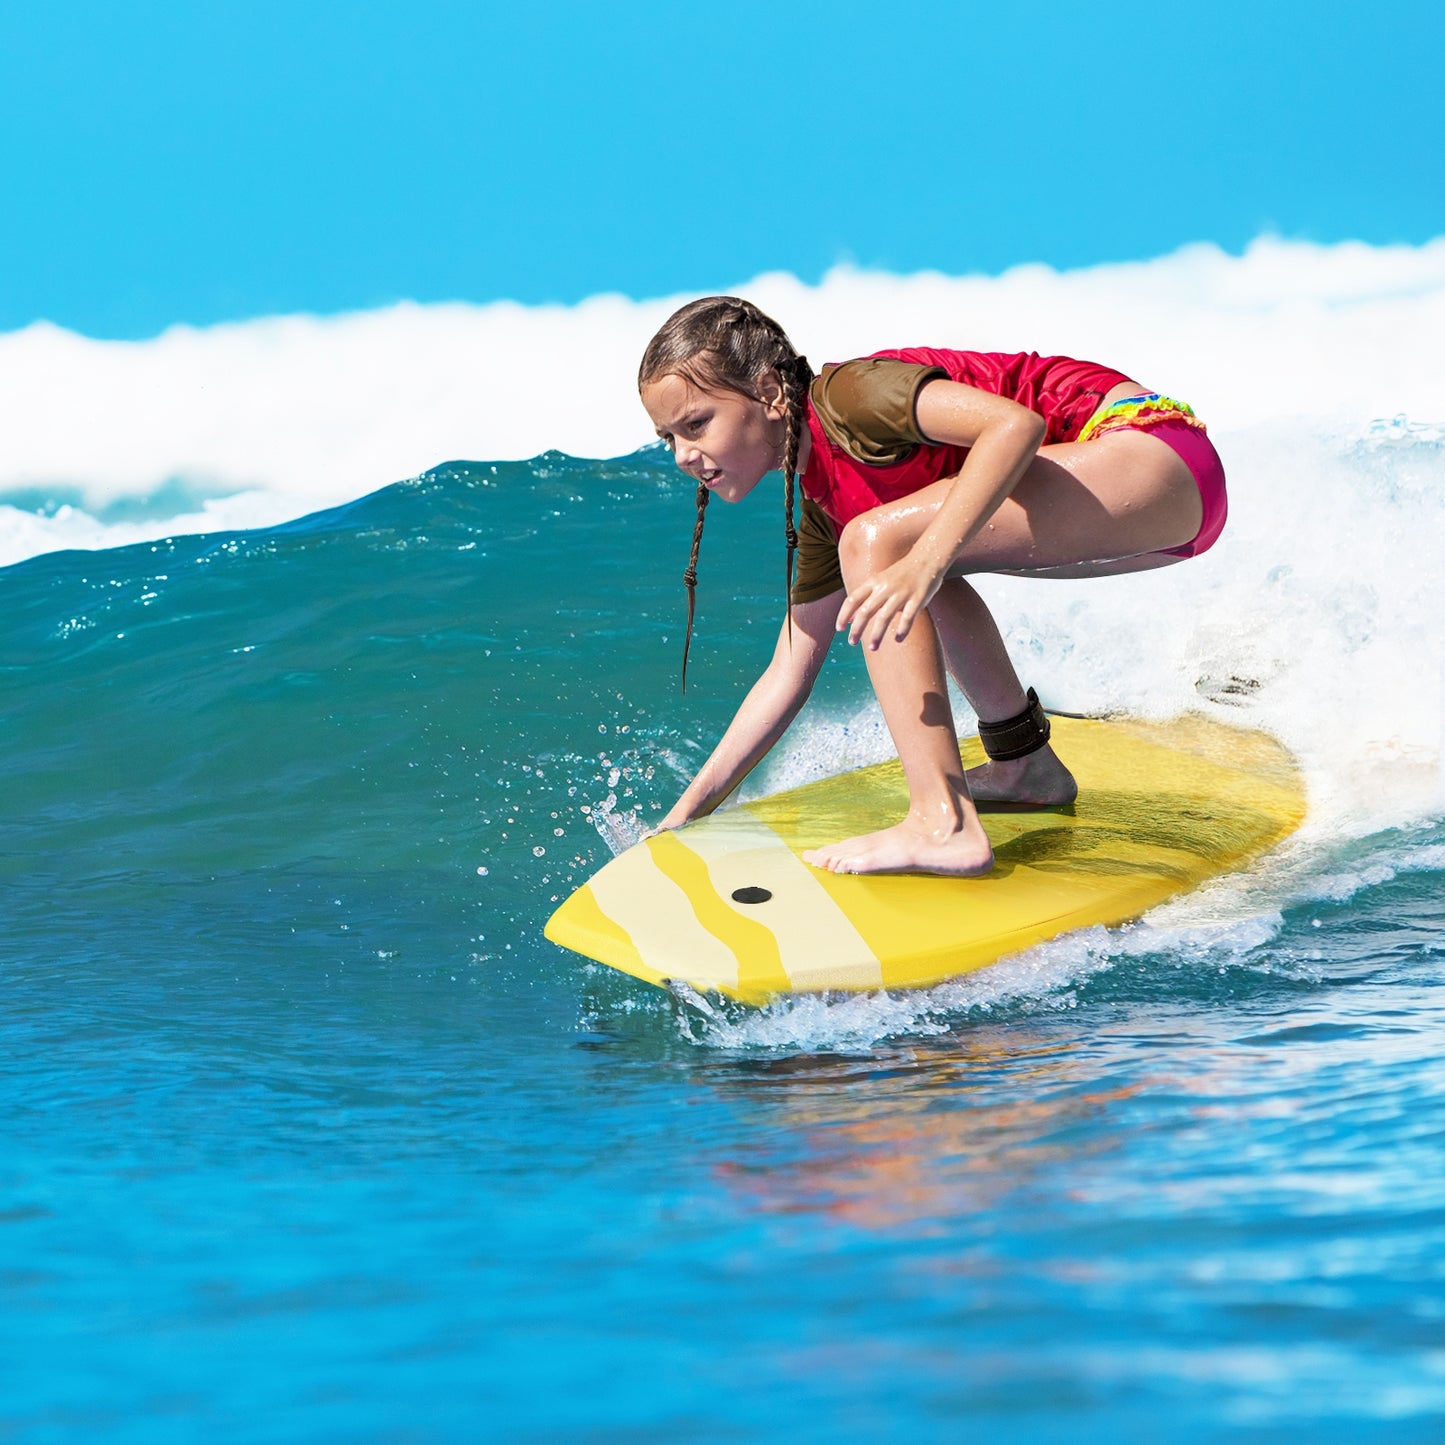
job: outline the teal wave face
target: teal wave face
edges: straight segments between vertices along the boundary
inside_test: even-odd
[[[105,552],[48,554],[0,573],[8,620],[0,655],[10,697],[1,777],[18,827],[0,865],[13,888],[28,882],[54,926],[54,896],[122,880],[128,897],[218,878],[306,867],[353,879],[433,874],[455,909],[483,891],[508,914],[526,918],[597,859],[599,840],[583,810],[619,789],[628,801],[663,807],[680,786],[695,733],[722,725],[733,689],[718,683],[752,667],[760,636],[749,618],[781,611],[744,578],[782,572],[781,517],[773,547],[744,516],[710,516],[694,681],[683,713],[676,687],[692,497],[663,453],[648,451],[616,463],[582,462],[551,453],[528,463],[449,465],[349,504],[269,531],[174,539]]]

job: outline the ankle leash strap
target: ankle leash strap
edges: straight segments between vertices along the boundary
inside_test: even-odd
[[[1050,740],[1051,726],[1034,689],[1030,688],[1027,693],[1028,706],[1017,716],[995,723],[979,723],[979,736],[988,757],[996,761],[1012,760],[1026,756],[1042,747]]]

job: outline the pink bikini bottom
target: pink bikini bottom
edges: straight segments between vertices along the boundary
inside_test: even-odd
[[[1173,449],[1193,475],[1203,504],[1203,522],[1193,541],[1180,547],[1158,550],[1157,554],[1191,558],[1205,552],[1219,537],[1228,514],[1223,466],[1201,423],[1186,402],[1156,393],[1146,393],[1117,400],[1093,414],[1076,438],[1082,443],[1111,431],[1123,429],[1144,431],[1162,440]]]
[[[1183,557],[1197,556],[1208,550],[1219,537],[1227,517],[1227,501],[1224,470],[1217,452],[1202,429],[1184,422],[1168,421],[1142,429],[1169,445],[1187,466],[1197,485],[1203,506],[1203,519],[1197,535],[1184,546],[1160,550],[1161,554]]]

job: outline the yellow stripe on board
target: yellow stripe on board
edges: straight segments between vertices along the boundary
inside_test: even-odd
[[[586,952],[591,957],[659,986],[666,980],[663,973],[647,965],[628,933],[602,909],[591,886],[585,885],[575,891],[553,915],[544,931],[546,937],[559,944]]]
[[[787,985],[795,989],[863,989],[883,986],[882,968],[875,953],[825,889],[823,875],[802,862],[778,834],[744,807],[713,816],[706,828],[686,828],[678,837],[705,861],[713,888],[732,910],[767,927],[775,939]],[[765,883],[772,897],[760,903],[733,902],[734,892]],[[745,967],[740,979],[745,988],[767,989],[767,982]]]
[[[740,913],[714,889],[706,862],[672,832],[664,832],[647,841],[655,865],[683,891],[693,908],[699,923],[733,953],[736,965],[735,984],[745,991],[773,992],[787,990],[791,985],[783,967],[777,938],[765,924]]]
[[[624,855],[628,868],[603,868],[589,881],[600,908],[629,935],[645,966],[663,978],[684,977],[698,987],[716,987],[735,992],[739,981],[739,958],[734,950],[701,924],[687,893],[657,865],[655,845],[670,835],[662,834]]]

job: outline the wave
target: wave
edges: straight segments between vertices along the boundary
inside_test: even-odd
[[[0,571],[9,621],[0,650],[12,697],[7,767],[17,802],[70,817],[73,770],[54,763],[70,747],[101,760],[87,785],[120,798],[120,814],[143,818],[166,796],[185,815],[201,760],[238,759],[219,783],[247,817],[261,803],[252,790],[274,765],[297,776],[281,811],[323,820],[331,814],[306,789],[346,797],[375,754],[401,753],[461,781],[443,787],[453,812],[491,817],[509,796],[526,799],[527,842],[549,854],[558,829],[595,857],[597,814],[650,817],[670,803],[768,656],[777,615],[781,543],[761,501],[710,516],[687,704],[675,694],[690,497],[656,447],[609,463],[549,455],[527,462],[453,465],[280,527],[39,556]],[[1193,708],[1274,734],[1302,761],[1311,794],[1303,873],[1318,873],[1317,852],[1440,813],[1445,646],[1438,632],[1445,573],[1445,439],[1402,423],[1351,439],[1305,424],[1239,431],[1224,449],[1238,483],[1232,525],[1216,549],[1187,565],[1128,577],[1073,582],[981,578],[1020,671],[1060,711],[1168,717]],[[840,643],[808,710],[744,789],[753,796],[888,755],[888,737],[857,657]],[[485,841],[467,822],[475,865],[496,872]],[[134,797],[126,790],[145,757],[157,773]]]
[[[607,855],[594,820],[648,822],[670,804],[724,726],[776,637],[782,569],[781,508],[765,497],[710,513],[686,703],[676,693],[691,495],[658,447],[599,462],[553,452],[508,461],[501,436],[527,451],[568,426],[576,450],[628,447],[642,430],[629,377],[641,340],[672,303],[611,300],[573,309],[409,308],[332,321],[262,322],[125,344],[65,340],[76,415],[111,386],[110,449],[23,414],[6,458],[0,656],[9,701],[3,773],[14,823],[0,857],[12,919],[89,938],[96,918],[190,918],[203,938],[213,895],[232,897],[237,916],[334,918],[349,959],[409,957],[415,943],[383,917],[424,899],[431,949],[514,982],[560,963],[538,940],[542,918]],[[1135,266],[969,280],[835,273],[816,289],[776,276],[749,287],[817,358],[870,348],[957,314],[960,340],[1096,352],[1188,395],[1208,420],[1231,476],[1231,523],[1216,549],[1183,567],[1087,583],[982,579],[1020,669],[1052,708],[1163,717],[1191,709],[1272,732],[1301,760],[1312,810],[1304,831],[1264,869],[1190,895],[1138,928],[1064,939],[987,976],[911,1000],[789,1005],[765,1017],[698,1024],[694,1036],[725,1048],[849,1047],[903,1032],[917,1036],[979,1010],[1068,1006],[1070,991],[1153,977],[1157,957],[1204,960],[1204,975],[1268,969],[1281,949],[1303,969],[1330,901],[1397,889],[1408,899],[1439,892],[1445,692],[1445,439],[1428,351],[1439,328],[1445,249],[1294,248],[1271,241],[1236,259],[1202,249]],[[808,709],[743,790],[753,796],[887,755],[890,745],[858,658],[840,645]],[[476,407],[471,384],[417,419],[405,397],[481,373],[497,378],[490,405]],[[432,447],[499,454],[379,485],[377,467],[408,474]],[[552,352],[574,358],[576,407],[535,381]],[[33,328],[0,340],[11,374],[61,334]],[[210,431],[165,389],[184,385],[211,400]],[[348,345],[353,376],[373,367],[368,406],[342,378]],[[286,415],[300,468],[265,424]]]
[[[644,342],[679,300],[598,296],[573,307],[407,303],[349,315],[271,317],[204,328],[176,326],[144,342],[96,341],[43,322],[0,336],[0,387],[9,402],[0,465],[0,565],[57,548],[114,546],[180,534],[275,525],[419,474],[447,458],[523,459],[553,449],[584,457],[622,456],[649,439],[632,380]],[[1155,259],[1062,272],[1030,264],[997,276],[893,275],[839,267],[815,287],[776,273],[738,287],[780,318],[815,362],[908,343],[1069,353],[1106,359],[1154,386],[1188,397],[1221,437],[1304,417],[1354,437],[1395,416],[1424,427],[1440,421],[1438,338],[1445,333],[1445,237],[1419,247],[1324,246],[1264,237],[1238,257],[1201,244]]]
[[[7,680],[6,749],[0,767],[13,820],[0,844],[0,875],[17,937],[108,947],[117,930],[183,932],[207,950],[240,918],[269,948],[299,929],[323,932],[342,967],[449,971],[515,991],[559,971],[597,997],[582,1007],[612,1031],[631,1009],[668,1009],[668,1000],[560,956],[539,938],[546,914],[607,856],[596,818],[655,820],[705,756],[776,637],[781,539],[754,505],[711,514],[687,699],[676,692],[690,498],[664,452],[652,448],[609,463],[563,457],[450,466],[274,528],[42,555],[0,570],[0,668]],[[1194,892],[1129,930],[1086,930],[971,978],[905,998],[787,1001],[755,1015],[678,1015],[688,1040],[721,1051],[870,1050],[882,1039],[946,1034],[978,1014],[1043,1016],[1083,998],[1196,998],[1267,975],[1309,981],[1322,939],[1344,958],[1351,925],[1329,933],[1340,900],[1377,897],[1381,917],[1437,897],[1441,858],[1439,579],[1445,571],[1445,442],[1403,423],[1350,439],[1302,424],[1238,432],[1225,452],[1245,484],[1233,528],[1205,558],[1162,572],[1076,583],[984,579],[1016,658],[1051,706],[1160,716],[1190,708],[1276,733],[1302,760],[1312,809],[1303,833],[1260,868]],[[807,711],[744,789],[754,795],[885,755],[888,741],[857,654],[839,645]]]

